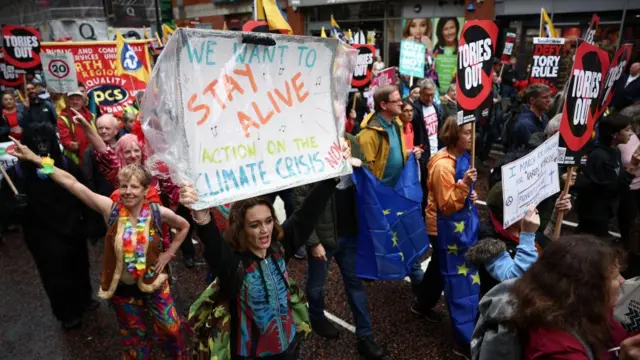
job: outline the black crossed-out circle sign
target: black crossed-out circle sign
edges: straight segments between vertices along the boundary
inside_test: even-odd
[[[69,76],[69,68],[68,64],[64,61],[59,59],[55,59],[50,62],[48,68],[50,73],[55,77],[60,79],[65,78],[68,74]]]

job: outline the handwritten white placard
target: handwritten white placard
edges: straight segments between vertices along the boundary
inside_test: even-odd
[[[273,39],[273,45],[258,45],[244,41],[242,32],[182,31],[181,40],[176,47],[177,84],[181,101],[185,135],[188,145],[190,176],[201,199],[194,208],[206,208],[350,173],[351,167],[342,157],[339,142],[343,129],[339,129],[336,106],[332,98],[332,74],[337,70],[335,61],[337,41],[327,39],[263,35]]]
[[[526,213],[530,204],[535,206],[550,196],[560,191],[558,165],[558,147],[559,133],[557,133],[524,157],[502,166],[503,206],[503,226],[507,228],[522,218]]]

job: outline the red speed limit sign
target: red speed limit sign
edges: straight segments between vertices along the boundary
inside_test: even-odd
[[[57,59],[53,59],[49,64],[48,69],[51,74],[55,77],[61,79],[65,78],[69,73],[69,66],[65,61]]]

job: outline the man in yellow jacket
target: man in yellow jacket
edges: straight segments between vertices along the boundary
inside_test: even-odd
[[[390,187],[394,187],[400,177],[409,154],[406,149],[403,133],[403,125],[399,117],[402,107],[402,99],[398,88],[394,86],[381,86],[374,92],[374,104],[375,112],[368,114],[361,123],[361,130],[357,137],[358,142],[362,149],[368,167],[377,178]],[[415,262],[410,276],[411,282],[414,288],[420,284],[424,275],[419,262]],[[413,148],[416,159],[420,158],[424,150],[418,146]]]
[[[378,179],[389,186],[394,187],[400,176],[408,156],[403,135],[403,125],[397,116],[401,114],[402,98],[396,86],[380,86],[374,94],[374,102],[375,112],[366,115],[361,124],[361,130],[357,137],[359,143],[364,153],[368,167]],[[416,147],[413,151],[418,160],[424,151],[420,148]]]

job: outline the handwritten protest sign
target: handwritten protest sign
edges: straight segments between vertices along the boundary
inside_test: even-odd
[[[143,130],[156,156],[170,167],[175,182],[191,181],[201,197],[195,208],[202,209],[350,173],[351,168],[341,155],[340,140],[344,127],[345,104],[355,64],[355,53],[349,67],[340,62],[338,41],[333,39],[189,29],[179,29],[173,34],[157,63],[147,90],[143,107]]]
[[[558,91],[558,74],[561,61],[563,54],[563,50],[565,38],[548,38],[534,37],[534,44],[533,59],[531,63],[531,68],[530,83],[542,83],[551,87],[554,94]]]
[[[3,168],[7,169],[10,167],[14,166],[18,159],[8,154],[9,149],[13,148],[15,146],[13,142],[3,142],[1,143],[0,144],[0,164]],[[2,174],[0,174],[0,181],[2,178]]]
[[[418,78],[423,78],[424,76],[425,58],[426,46],[425,44],[407,40],[403,40],[401,43],[400,55],[399,70],[400,74],[408,76],[412,76]]]
[[[517,160],[502,166],[503,206],[503,226],[507,228],[522,218],[527,212],[529,205],[535,206],[550,196],[560,191],[558,165],[558,148],[559,134],[555,134],[527,155]]]

